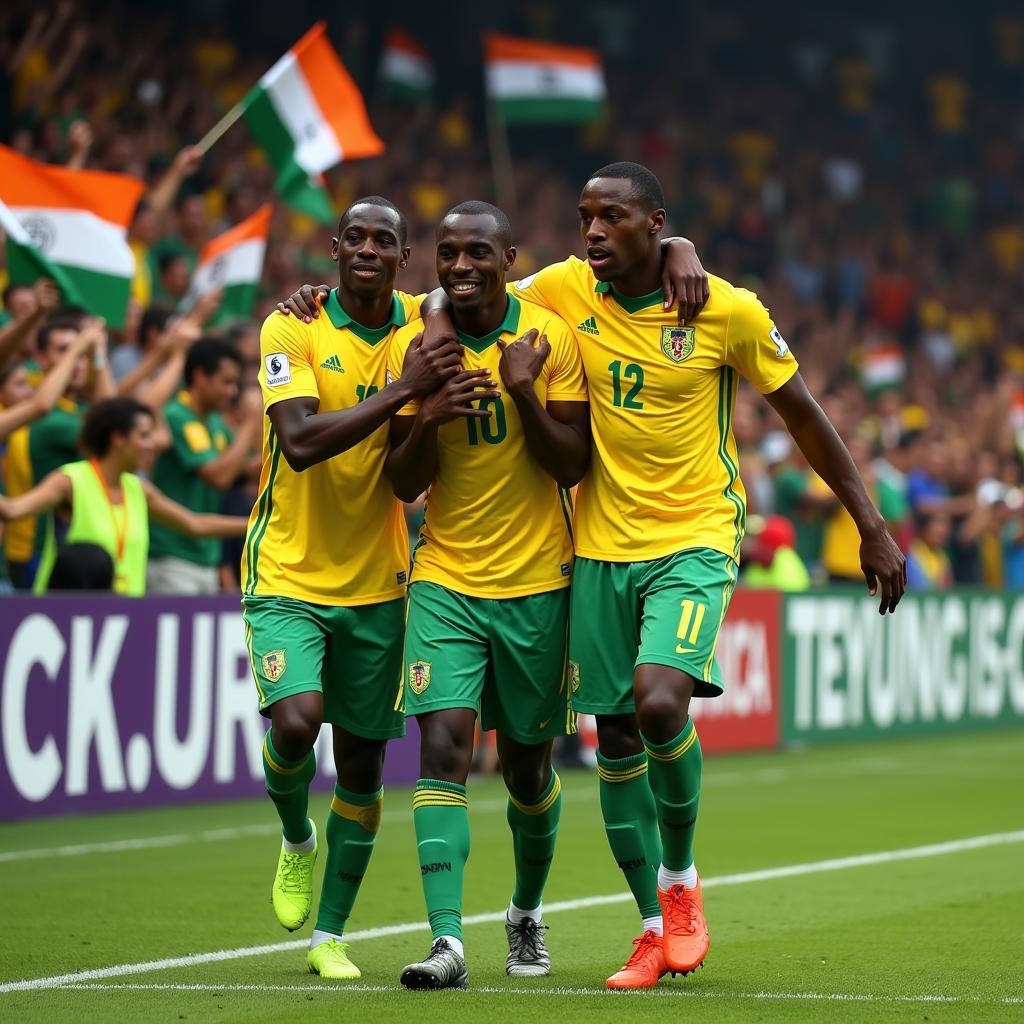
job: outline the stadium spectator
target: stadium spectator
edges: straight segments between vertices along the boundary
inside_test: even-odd
[[[261,426],[262,403],[257,391],[246,391],[237,434],[232,435],[223,416],[238,397],[242,362],[237,350],[222,339],[206,338],[190,346],[185,363],[185,389],[163,410],[171,438],[171,447],[157,458],[153,475],[154,484],[175,501],[198,513],[220,512],[224,494],[248,468]],[[218,568],[222,552],[215,538],[190,537],[156,524],[152,529],[148,583],[149,592],[161,594],[211,594],[220,590]]]
[[[87,542],[72,542],[64,545],[58,550],[49,579],[48,591],[77,591],[100,592],[113,590],[115,575],[114,561],[109,553],[100,545]]]
[[[810,575],[795,549],[796,534],[792,522],[783,516],[775,515],[767,518],[761,529],[744,548],[744,555],[751,560],[745,572],[744,581],[750,587],[796,592],[807,589],[810,585]]]
[[[99,402],[88,411],[82,426],[82,446],[90,458],[61,466],[28,492],[15,497],[0,497],[0,521],[9,522],[48,513],[45,546],[33,590],[45,594],[61,545],[82,542],[100,545],[112,557],[115,567],[114,591],[127,596],[142,596],[145,592],[150,520],[193,537],[223,537],[243,534],[247,523],[246,518],[194,513],[166,497],[152,483],[136,474],[151,467],[155,451],[155,418],[148,408],[132,398],[113,398]]]
[[[908,586],[916,590],[945,589],[953,584],[952,566],[944,550],[951,537],[951,525],[949,517],[945,513],[933,512],[923,516],[918,524],[917,537],[911,542],[907,557],[907,570]]]

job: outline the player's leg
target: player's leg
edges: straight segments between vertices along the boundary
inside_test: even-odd
[[[253,596],[245,600],[244,615],[247,648],[260,702],[260,710],[272,723],[263,744],[263,762],[267,792],[275,805],[282,824],[283,842],[272,892],[274,909],[280,923],[290,931],[303,925],[311,909],[313,868],[317,853],[316,829],[308,817],[308,791],[317,768],[313,748],[323,720],[323,700],[320,682],[325,643],[324,629],[313,606],[295,600]]]
[[[551,766],[551,747],[554,737],[575,726],[569,699],[566,657],[569,599],[567,588],[534,595],[491,601],[488,619],[492,658],[481,705],[482,727],[497,730],[499,759],[510,797],[506,814],[512,834],[515,865],[515,885],[506,920],[509,953],[506,962],[507,974],[519,976],[547,975],[550,971],[550,960],[544,939],[542,896],[554,853],[561,811],[561,782]]]
[[[507,819],[512,832],[515,869],[515,885],[506,916],[506,931],[509,947],[505,973],[514,976],[542,976],[550,973],[550,958],[544,937],[545,926],[542,915],[542,898],[554,854],[561,813],[561,783],[551,764],[551,740],[536,744],[523,744],[498,732],[497,744],[504,780],[509,793]]]
[[[462,933],[462,896],[464,872],[470,846],[466,781],[471,765],[476,715],[489,656],[480,601],[431,583],[414,583],[410,590],[402,687],[399,699],[407,717],[415,717],[420,733],[420,774],[412,804],[422,885],[433,939],[430,951],[424,960],[404,967],[401,982],[409,988],[465,987],[467,982]]]
[[[603,562],[577,557],[574,567],[570,622],[570,672],[574,710],[597,715],[598,769],[601,809],[609,845],[635,899],[643,924],[641,937],[625,967],[608,981],[612,988],[650,987],[666,972],[661,946],[662,919],[657,892],[657,869],[661,856],[656,809],[647,777],[648,759],[639,735],[634,712],[633,673],[639,641],[640,608],[631,565]]]
[[[383,798],[382,777],[386,741],[404,734],[404,716],[394,708],[394,685],[401,672],[405,603],[404,599],[366,606],[331,609],[326,612],[331,622],[324,667],[324,718],[332,724],[334,755],[337,777],[326,826],[327,853],[320,903],[306,961],[311,971],[325,977],[340,979],[359,978],[359,969],[350,961],[343,935],[372,854],[381,819]]]
[[[656,801],[663,851],[659,874],[659,896],[665,919],[665,956],[670,969],[687,973],[703,963],[709,944],[701,889],[692,853],[701,788],[702,758],[697,731],[689,713],[691,697],[721,694],[721,677],[714,659],[717,639],[735,580],[735,565],[727,556],[704,549],[693,549],[645,564],[640,586],[643,599],[641,638],[634,681],[638,722],[648,757],[650,785]]]

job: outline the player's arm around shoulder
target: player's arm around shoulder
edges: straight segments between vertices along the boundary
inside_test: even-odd
[[[509,290],[518,298],[555,312],[559,312],[559,303],[565,283],[574,270],[573,262],[580,263],[575,257],[570,257],[564,261],[549,266],[509,284]]]

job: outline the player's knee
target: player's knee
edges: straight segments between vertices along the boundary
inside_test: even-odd
[[[668,687],[651,689],[637,704],[637,717],[641,732],[646,738],[657,743],[666,742],[674,737],[685,724],[688,713],[689,698]]]
[[[636,755],[643,751],[643,744],[638,731],[635,715],[619,715],[617,716],[597,716],[598,747],[602,755],[610,759],[619,759]]]
[[[472,735],[464,736],[460,730],[436,723],[432,723],[432,727],[423,731],[421,738],[421,767],[424,777],[464,783],[467,776],[472,756]]]
[[[382,741],[378,742],[364,741],[356,747],[348,746],[340,749],[335,739],[335,761],[339,781],[342,786],[355,792],[364,793],[375,791],[381,787],[386,743]]]
[[[320,718],[309,709],[294,707],[283,707],[275,710],[273,717],[273,734],[275,747],[286,757],[296,759],[305,755],[315,745],[322,724]]]
[[[522,802],[533,802],[541,796],[551,780],[551,765],[542,761],[537,763],[509,764],[502,763],[502,772],[505,784],[509,792]]]

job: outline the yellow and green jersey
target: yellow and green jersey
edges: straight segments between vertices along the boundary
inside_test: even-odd
[[[732,418],[739,374],[765,394],[778,389],[797,372],[797,362],[756,295],[711,275],[709,301],[693,325],[679,328],[675,309],[664,311],[662,291],[635,298],[617,295],[607,283],[598,283],[587,263],[572,257],[517,283],[516,294],[553,310],[575,328],[588,381],[593,442],[592,464],[578,491],[575,524],[576,554],[592,559],[625,562],[651,560],[686,548],[707,547],[738,559],[745,519],[745,494],[740,478]]]
[[[470,597],[511,598],[568,587],[572,559],[571,508],[569,497],[530,455],[517,409],[500,381],[498,339],[511,342],[533,327],[546,336],[552,348],[535,386],[539,401],[587,401],[587,391],[579,349],[567,325],[554,313],[510,294],[505,319],[497,329],[481,339],[458,333],[464,349],[463,369],[490,369],[501,396],[481,404],[492,412],[488,419],[462,417],[440,427],[438,434],[437,474],[428,491],[425,520],[414,556],[413,581],[429,581]],[[399,378],[408,345],[423,326],[417,322],[399,331],[392,342],[388,372]],[[419,404],[414,402],[401,409],[400,415],[415,415]]]
[[[241,567],[244,595],[286,596],[321,605],[350,606],[387,602],[404,595],[408,569],[408,543],[402,510],[382,472],[388,446],[387,424],[347,451],[296,474],[287,463],[268,417],[263,430],[263,460],[258,497],[251,514]],[[302,397],[317,399],[321,413],[352,408],[385,386],[389,345],[395,330],[417,315],[422,297],[395,292],[390,323],[379,329],[364,328],[346,313],[332,289],[319,318],[308,324],[274,312],[261,327],[261,382],[265,411],[280,401]]]

